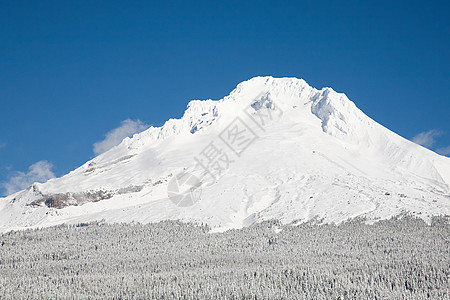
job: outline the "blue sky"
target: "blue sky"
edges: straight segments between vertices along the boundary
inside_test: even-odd
[[[328,86],[345,93],[370,117],[406,138],[413,139],[435,150],[450,147],[450,17],[449,1],[367,1],[147,1],[18,1],[0,1],[0,184],[0,196],[31,180],[63,175],[105,149],[122,135],[153,125],[162,125],[168,118],[181,116],[190,99],[219,99],[226,95],[240,82],[257,75],[292,76],[303,78],[315,88]],[[107,141],[101,142],[109,132]]]

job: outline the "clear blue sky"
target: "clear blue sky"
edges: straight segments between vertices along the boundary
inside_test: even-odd
[[[435,130],[433,149],[450,146],[450,5],[448,1],[235,1],[0,1],[0,182],[6,182],[19,171],[27,172],[30,165],[45,159],[54,165],[53,171],[58,177],[94,157],[93,144],[126,119],[139,119],[147,124],[160,125],[170,117],[180,117],[190,99],[219,99],[226,95],[240,82],[257,75],[290,76],[300,77],[316,88],[328,86],[345,93],[369,116],[406,138],[411,138],[423,131]]]

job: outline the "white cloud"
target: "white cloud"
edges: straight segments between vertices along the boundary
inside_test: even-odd
[[[104,140],[97,142],[93,145],[95,155],[98,155],[107,151],[113,147],[119,144],[126,137],[130,137],[134,134],[142,131],[148,128],[149,126],[139,120],[125,119],[127,120],[122,121],[120,126],[112,130],[107,133]]]
[[[5,143],[0,143],[0,149],[1,149],[5,147],[6,147],[7,144]]]
[[[20,172],[15,172],[10,178],[8,182],[0,183],[0,185],[5,191],[7,195],[11,194],[26,188],[30,186],[33,182],[44,182],[50,179],[55,177],[54,173],[51,170],[53,166],[50,162],[43,160],[44,161],[39,161],[31,165],[28,173]]]
[[[422,132],[417,135],[411,139],[413,142],[428,148],[432,147],[435,142],[435,140],[438,136],[442,135],[442,132],[434,129],[428,131]]]
[[[450,146],[446,146],[448,147],[438,148],[436,151],[437,153],[442,155],[449,156],[450,154]]]

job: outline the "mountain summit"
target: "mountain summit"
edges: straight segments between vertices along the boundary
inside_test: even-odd
[[[405,213],[411,213],[427,220],[434,215],[450,215],[450,160],[401,137],[371,119],[343,94],[328,88],[318,90],[309,86],[303,79],[289,78],[257,77],[241,83],[227,96],[221,100],[191,101],[181,119],[170,119],[161,127],[152,127],[145,131],[123,140],[121,144],[98,156],[63,177],[52,179],[44,183],[36,183],[27,189],[0,199],[0,231],[37,226],[48,226],[63,223],[77,223],[103,219],[109,222],[153,222],[170,219],[207,223],[217,230],[247,226],[260,220],[278,219],[285,223],[319,218],[327,222],[340,222],[353,217],[362,216],[374,221]]]

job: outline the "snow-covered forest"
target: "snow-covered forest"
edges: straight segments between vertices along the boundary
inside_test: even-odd
[[[0,235],[0,299],[235,299],[450,299],[450,226],[447,218],[434,218],[430,226],[419,219],[403,217],[369,225],[358,220],[339,225],[317,225],[313,222],[296,225],[282,225],[275,221],[261,223],[247,228],[219,233],[209,233],[209,227],[170,221],[146,225],[89,223],[72,226],[65,225],[43,229],[11,232]]]

